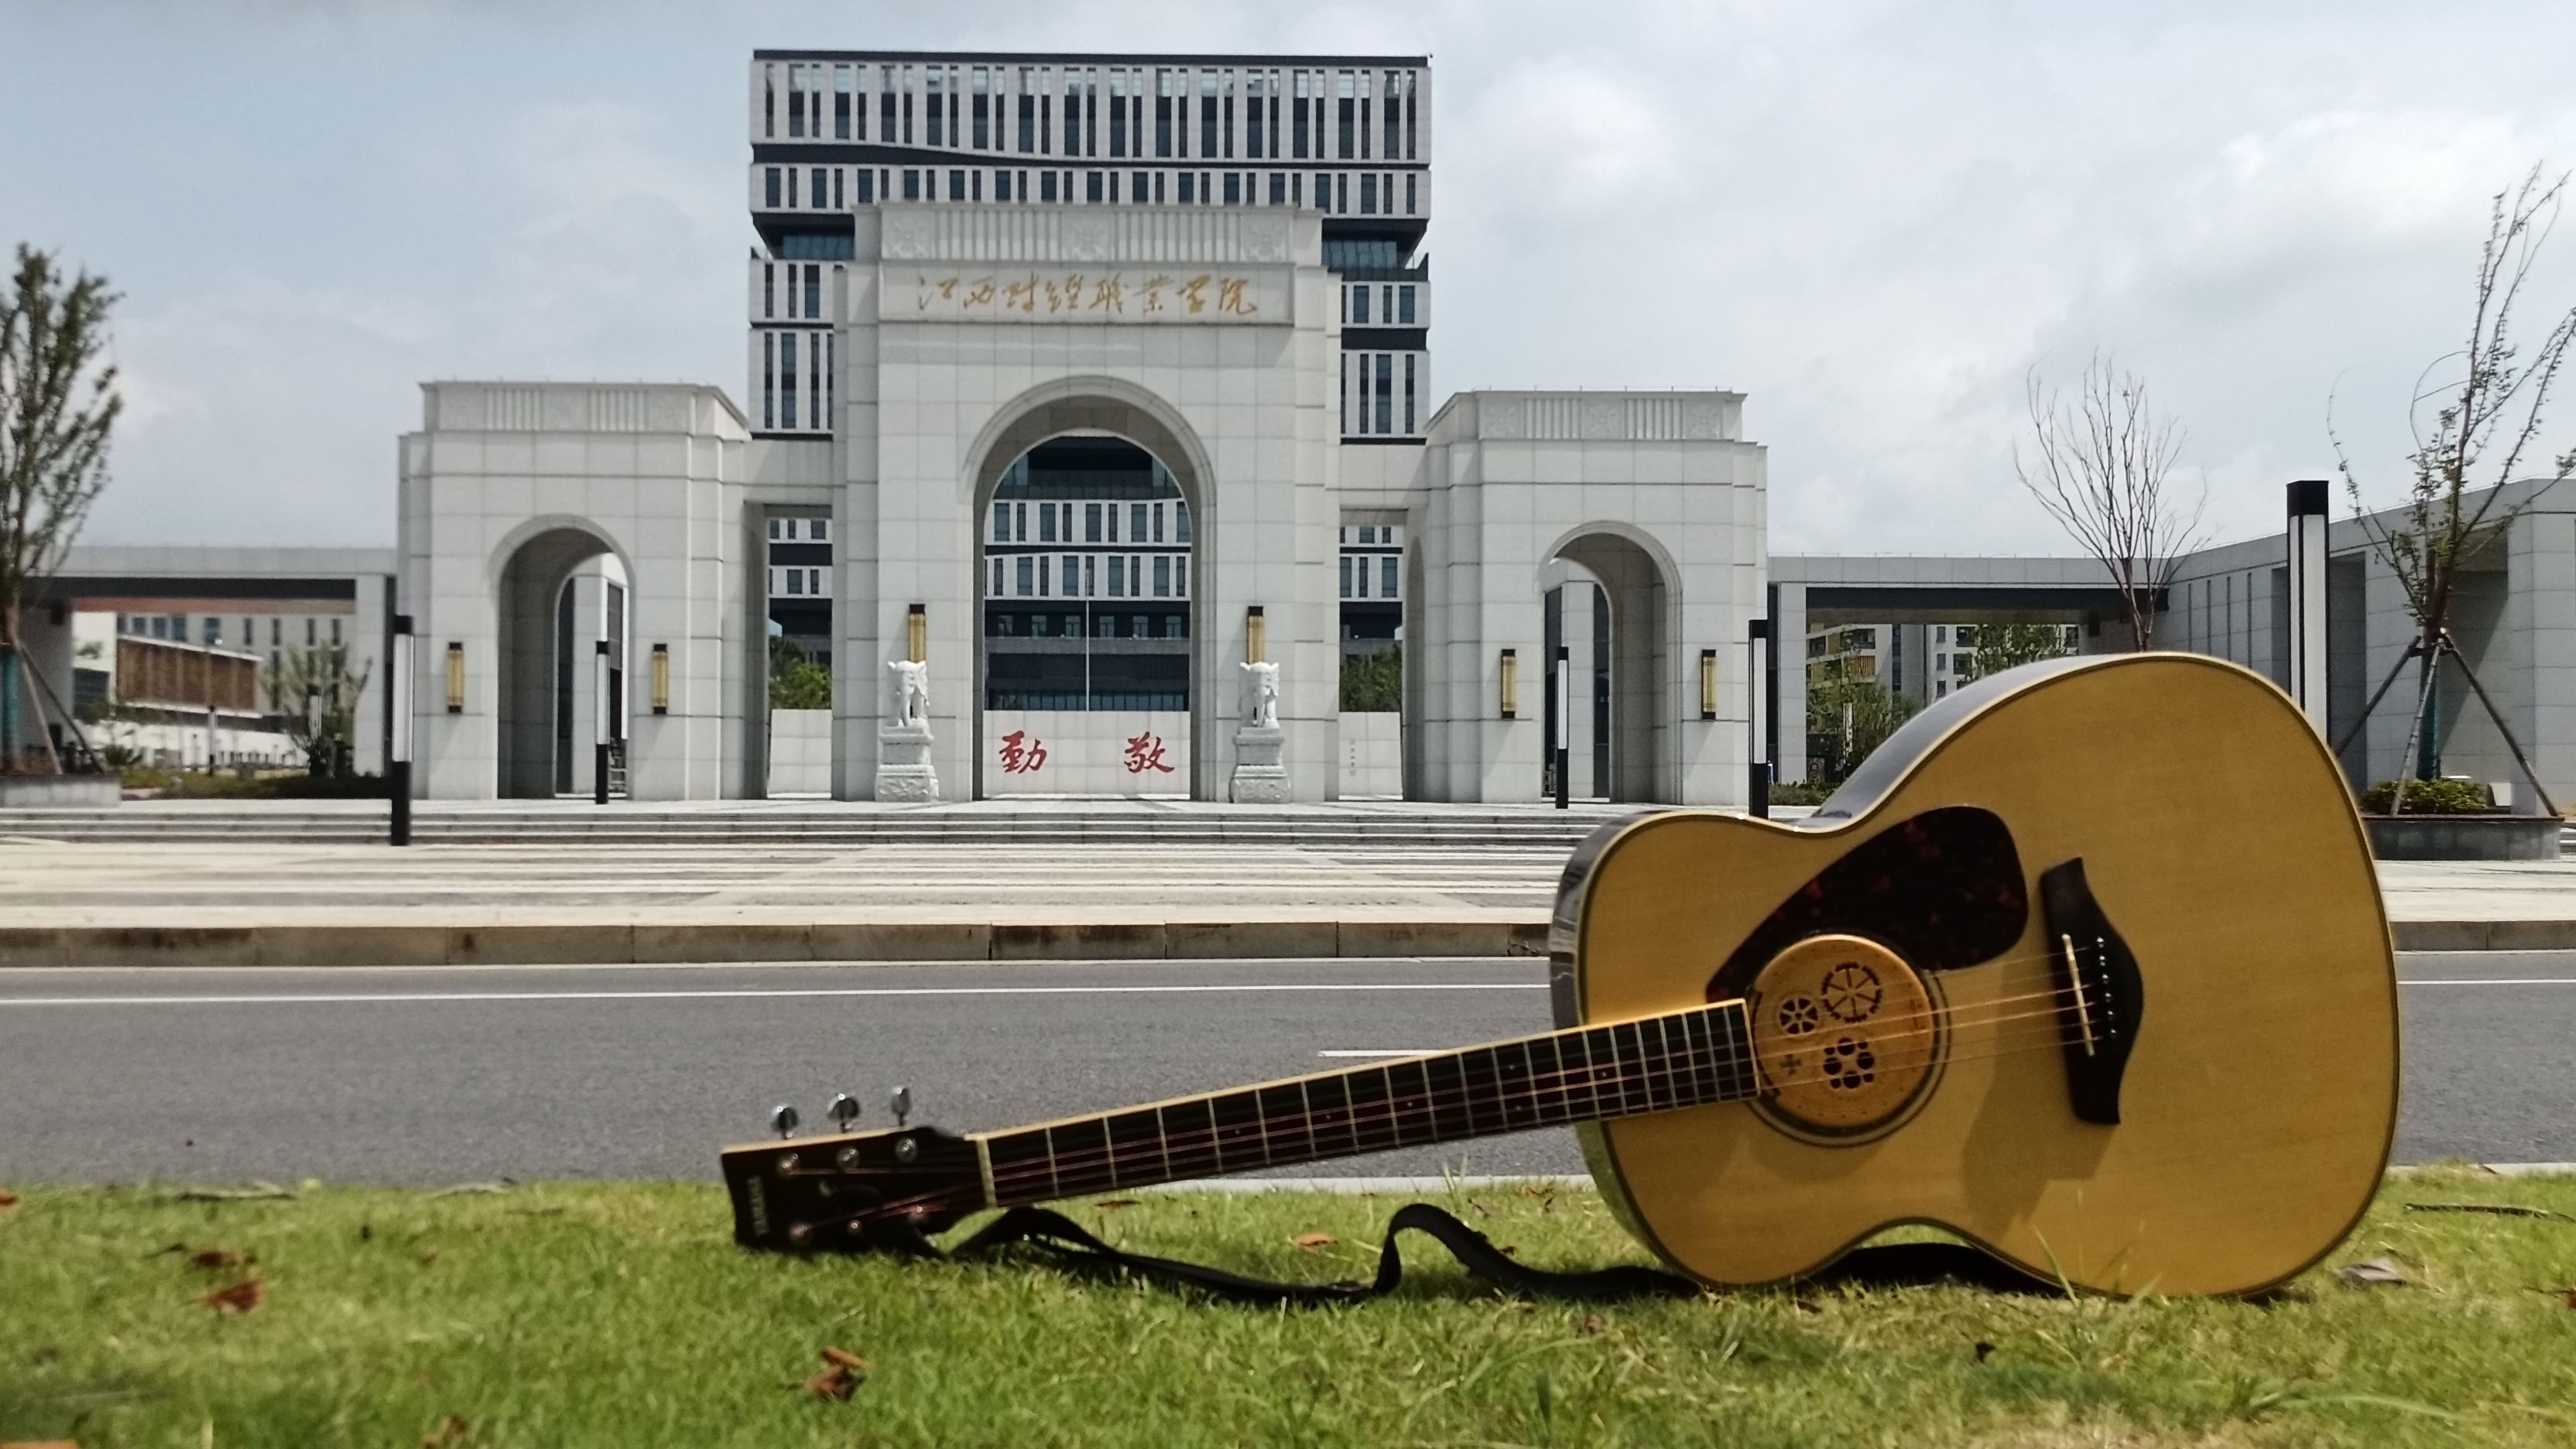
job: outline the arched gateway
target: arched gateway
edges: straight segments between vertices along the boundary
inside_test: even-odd
[[[1745,639],[1763,610],[1763,450],[1742,439],[1742,398],[1722,391],[1462,393],[1435,407],[1430,371],[1428,64],[1418,57],[1294,67],[1300,96],[1327,77],[1361,120],[1323,128],[1280,111],[1282,72],[1241,59],[1149,58],[1136,64],[1244,104],[1199,114],[1181,151],[1146,155],[1140,116],[1070,102],[1090,58],[804,54],[754,59],[747,375],[741,408],[708,386],[461,383],[427,385],[423,427],[403,439],[401,599],[418,632],[416,782],[435,797],[552,794],[580,775],[580,723],[605,712],[622,732],[627,788],[636,801],[758,796],[780,779],[848,801],[955,800],[1024,792],[1167,793],[1208,801],[1315,801],[1390,788],[1420,800],[1535,803],[1541,796],[1549,589],[1577,573],[1601,583],[1612,692],[1603,792],[1623,799],[1737,803],[1746,783]],[[612,636],[613,683],[592,706],[562,631],[566,575],[577,574],[574,644]],[[1036,122],[1005,149],[975,134],[995,82]],[[925,125],[927,100],[972,95],[977,111]]]

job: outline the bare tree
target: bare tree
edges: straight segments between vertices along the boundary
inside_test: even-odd
[[[16,676],[24,672],[57,720],[80,739],[80,724],[39,671],[23,668],[21,612],[31,591],[54,574],[107,478],[108,439],[122,404],[115,391],[116,368],[101,364],[108,314],[115,300],[103,279],[83,272],[67,286],[52,257],[21,244],[17,249],[13,290],[0,298],[0,719],[13,719],[20,691]],[[40,734],[48,761],[61,769],[49,735]],[[0,739],[0,754],[16,749],[15,740]]]
[[[351,774],[356,734],[355,710],[372,667],[351,671],[348,647],[338,643],[287,650],[266,680],[269,710],[294,748],[305,756],[308,773],[317,778],[344,778]]]
[[[2409,416],[2414,444],[2407,497],[2391,525],[2365,507],[2360,481],[2328,408],[2329,433],[2351,505],[2374,552],[2398,579],[2416,636],[2341,743],[2348,746],[2409,660],[2419,666],[2419,697],[2406,749],[2418,778],[2439,775],[2441,749],[2435,700],[2439,662],[2445,654],[2459,668],[2546,805],[2551,803],[2514,736],[2458,650],[2447,628],[2463,566],[2502,539],[2510,522],[2576,471],[2576,450],[2556,457],[2545,476],[2521,478],[2525,460],[2537,445],[2551,388],[2576,334],[2576,307],[2555,320],[2529,362],[2518,364],[2510,330],[2523,287],[2559,215],[2569,174],[2545,183],[2537,165],[2514,190],[2496,193],[2474,283],[2471,328],[2464,348],[2435,359],[2419,377]],[[2459,376],[2431,382],[2437,370],[2458,364]],[[2393,795],[2395,811],[2403,811],[2403,783]],[[2534,485],[2509,498],[2516,481]],[[2466,495],[2484,489],[2473,505]]]
[[[2187,501],[2175,490],[2173,476],[2183,435],[2178,423],[2155,412],[2144,377],[2118,370],[2112,359],[2097,353],[2088,365],[2071,400],[2044,382],[2035,367],[2025,381],[2034,457],[2025,458],[2021,445],[2014,446],[2014,470],[2025,487],[2087,554],[2103,564],[2118,592],[2134,649],[2145,650],[2152,642],[2157,604],[2181,555],[2196,546],[2207,501],[2206,483]]]

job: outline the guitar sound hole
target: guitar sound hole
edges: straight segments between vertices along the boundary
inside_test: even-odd
[[[1778,1014],[1779,1028],[1784,1035],[1794,1037],[1807,1035],[1815,1031],[1820,1024],[1820,1012],[1816,1001],[1811,997],[1802,995],[1792,997],[1783,1002]]]
[[[1946,1030],[1932,988],[1903,957],[1880,943],[1856,936],[1820,935],[1797,942],[1768,961],[1749,995],[1755,1051],[1765,1088],[1754,1109],[1777,1128],[1802,1139],[1840,1145],[1868,1141],[1899,1126],[1923,1099],[1937,1071],[1945,1046]]]

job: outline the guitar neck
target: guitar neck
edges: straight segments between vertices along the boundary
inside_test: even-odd
[[[978,1136],[990,1205],[1003,1207],[1750,1098],[1759,1091],[1744,1003],[1728,1001],[1666,1015],[1519,1038],[1449,1053],[1397,1060]]]

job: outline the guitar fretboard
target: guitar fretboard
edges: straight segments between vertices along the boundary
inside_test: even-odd
[[[1396,1060],[985,1136],[993,1206],[1007,1206],[1750,1098],[1759,1091],[1744,1005],[1730,1001],[1667,1015],[1517,1039],[1445,1054]]]

